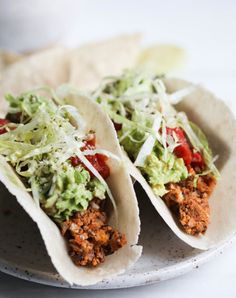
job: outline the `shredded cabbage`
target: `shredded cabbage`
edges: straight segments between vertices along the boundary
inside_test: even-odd
[[[153,148],[155,144],[157,138],[155,138],[151,133],[144,143],[140,150],[136,159],[134,163],[134,165],[139,166],[144,166],[145,161],[148,155],[150,155],[153,150]],[[157,113],[157,115],[153,123],[153,127],[152,128],[156,133],[156,137],[159,135],[158,132],[161,125],[162,117],[160,113]]]
[[[185,88],[184,88],[177,91],[173,93],[168,95],[168,99],[171,104],[175,104],[179,103],[182,99],[193,92],[197,88],[194,86],[190,86]]]

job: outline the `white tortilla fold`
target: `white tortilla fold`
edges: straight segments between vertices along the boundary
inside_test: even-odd
[[[67,55],[68,50],[62,47],[52,47],[54,48],[47,49],[35,54],[29,56],[9,66],[2,74],[2,80],[0,80],[0,118],[2,113],[6,112],[7,106],[6,102],[3,100],[5,93],[10,93],[16,95],[29,90],[46,85],[54,88],[58,86],[63,83],[67,82],[69,74]]]
[[[205,234],[201,236],[192,236],[187,234],[182,230],[180,225],[161,198],[156,196],[147,182],[139,171],[126,156],[126,161],[129,166],[130,173],[142,186],[157,211],[172,230],[179,238],[194,248],[205,250],[213,247],[230,238],[236,231],[236,201],[235,197],[236,189],[236,169],[236,121],[234,116],[224,102],[215,97],[212,93],[201,87],[195,85],[195,91],[183,99],[176,107],[177,110],[186,112],[189,119],[197,124],[203,131],[206,134],[214,155],[220,155],[216,164],[221,174],[220,180],[218,181],[215,189],[209,200],[210,208],[210,224]],[[166,79],[165,82],[167,87],[167,91],[171,93],[188,86],[193,85],[182,80],[174,79]]]
[[[113,38],[96,43],[87,44],[71,52],[69,60],[71,72],[70,71],[69,83],[81,90],[86,91],[91,90],[97,87],[101,81],[103,77],[111,75],[120,75],[124,69],[132,67],[136,64],[141,47],[141,35],[137,34],[135,35],[125,35]]]
[[[18,53],[5,51],[4,50],[0,50],[0,81],[2,78],[2,72],[10,65],[22,59],[24,56]]]
[[[48,86],[55,88],[65,83],[69,83],[83,91],[96,87],[104,76],[111,75],[120,75],[124,68],[134,67],[140,50],[140,46],[141,36],[137,34],[135,35],[126,35],[110,39],[97,43],[88,44],[76,49],[70,49],[58,46],[52,47],[30,55],[9,66],[1,73],[0,84],[0,118],[7,108],[7,104],[3,99],[5,94],[10,92],[14,95],[39,87]]]
[[[127,244],[112,255],[107,256],[104,263],[95,268],[76,267],[68,254],[65,241],[56,225],[35,202],[9,164],[5,161],[4,157],[0,156],[0,180],[16,198],[18,202],[37,224],[45,244],[48,253],[55,268],[58,272],[68,283],[83,286],[92,285],[104,279],[107,279],[122,273],[135,262],[140,257],[142,250],[142,246],[137,246],[138,236],[140,232],[140,225],[139,212],[137,202],[130,177],[123,163],[119,165],[110,163],[111,175],[107,181],[116,202],[118,214],[118,224],[117,228],[126,235],[127,240]],[[87,130],[93,130],[96,132],[97,146],[110,151],[122,159],[122,154],[111,122],[97,104],[84,97],[76,97],[76,105],[87,123]],[[115,223],[114,214],[111,214],[110,222]]]

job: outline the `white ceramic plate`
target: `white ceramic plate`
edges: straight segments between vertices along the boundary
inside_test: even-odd
[[[199,267],[199,266],[222,252],[224,248],[232,242],[236,236],[230,239],[216,248],[203,252],[188,246],[178,239],[166,225],[156,212],[140,187],[137,187],[136,190],[139,197],[139,203],[141,211],[142,230],[140,240],[140,244],[144,246],[143,254],[139,261],[129,270],[124,274],[110,280],[102,282],[87,288],[96,289],[106,289],[132,287],[155,283],[181,275]],[[70,287],[56,272],[52,265],[48,256],[36,225],[16,202],[15,198],[10,195],[2,184],[0,187],[0,270],[4,272],[15,276],[27,280],[58,287]]]

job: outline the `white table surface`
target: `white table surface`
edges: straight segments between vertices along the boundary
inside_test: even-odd
[[[236,78],[236,2],[228,0],[220,1],[200,0],[196,1],[180,0],[176,1],[166,0],[162,1],[146,0],[141,1],[133,0],[121,0],[117,1],[105,0],[96,1],[92,0],[58,0],[56,5],[61,5],[62,10],[56,9],[63,15],[66,23],[65,32],[61,33],[59,40],[69,45],[73,45],[87,41],[96,40],[122,33],[144,32],[145,43],[153,43],[168,42],[183,46],[188,54],[188,63],[184,71],[179,74],[183,77],[203,84],[227,102],[236,114],[236,98],[235,94]],[[173,297],[199,297],[225,297],[230,298],[236,297],[236,242],[215,259],[192,272],[180,277],[154,285],[137,288],[119,290],[95,291],[59,289],[23,281],[0,273],[0,298],[29,297],[65,297],[69,298],[76,297]],[[3,38],[0,33],[0,46],[18,50],[29,49],[39,44],[26,38],[19,39]],[[10,0],[0,0],[0,25],[8,28],[12,26],[10,22],[2,19],[5,4],[14,2]],[[35,7],[29,5],[30,0],[17,0],[18,6],[24,5],[23,17],[26,23],[28,13]],[[35,0],[36,2],[47,3],[48,8],[52,10],[53,1]],[[22,33],[24,31],[26,26],[22,26]],[[20,14],[17,13],[19,22]],[[34,35],[35,41],[38,36]]]

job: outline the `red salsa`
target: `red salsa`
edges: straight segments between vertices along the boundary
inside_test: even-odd
[[[176,136],[179,144],[174,150],[175,155],[179,158],[183,158],[184,161],[186,166],[190,166],[195,167],[204,168],[205,165],[204,160],[200,152],[194,152],[192,147],[189,145],[188,141],[184,132],[181,128],[178,127],[174,128],[168,128],[167,126],[166,131],[167,135],[173,136],[174,132]]]
[[[98,154],[91,155],[87,155],[85,156],[87,159],[98,172],[104,179],[108,178],[110,174],[110,170],[108,165],[106,163],[107,159],[108,159],[106,155],[100,154],[96,153]],[[84,141],[85,145],[82,149],[82,151],[88,150],[92,150],[96,148],[95,146],[96,142],[95,136],[94,135],[91,139]],[[81,163],[80,159],[76,156],[73,156],[70,158],[72,166],[76,167],[77,166],[80,164],[84,166],[89,172],[92,177],[94,175]]]
[[[7,131],[5,127],[3,126],[5,126],[10,123],[9,122],[7,119],[0,119],[0,135],[6,133]]]

